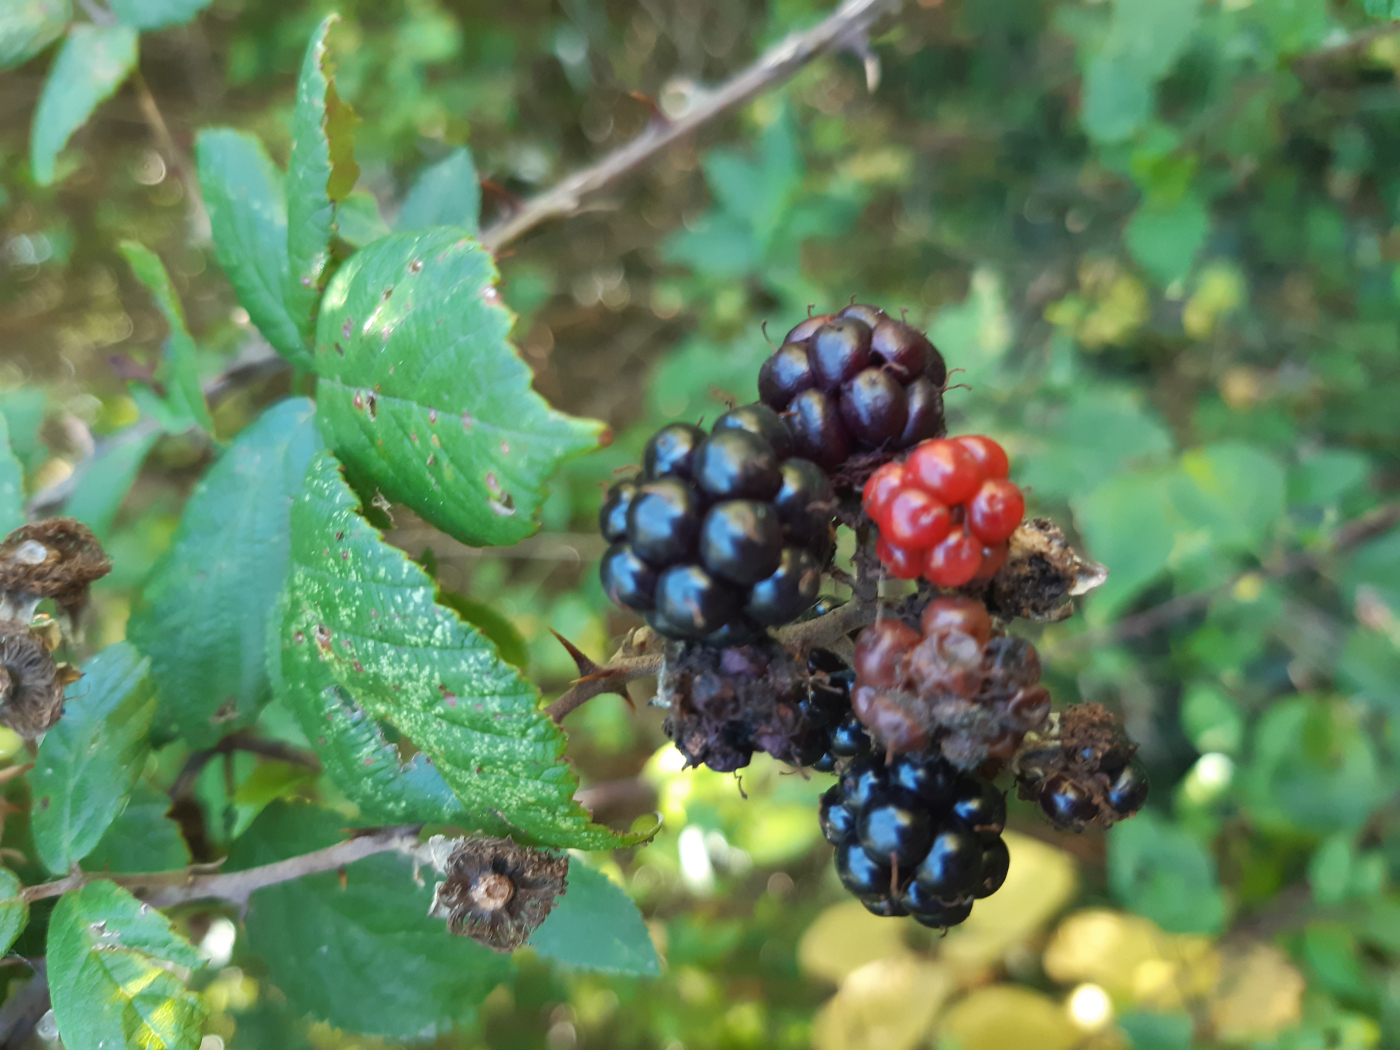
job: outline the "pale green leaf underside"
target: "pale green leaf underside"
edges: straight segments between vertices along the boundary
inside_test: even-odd
[[[479,226],[481,195],[480,184],[470,151],[463,146],[423,171],[418,177],[404,202],[395,222],[397,230],[420,230],[444,226],[459,227],[475,235]]]
[[[194,947],[172,931],[169,920],[111,882],[101,880],[64,894],[52,914],[49,925],[47,962],[53,1009],[60,1035],[68,1050],[153,1050],[194,1050],[199,1044],[207,1009],[201,997],[189,991],[170,965],[196,970],[204,964]]]
[[[211,0],[109,0],[109,6],[120,21],[140,30],[152,30],[184,24],[192,20],[210,4]]]
[[[576,968],[640,975],[659,974],[659,961],[644,920],[629,896],[603,873],[575,861],[570,864],[566,891],[545,921],[530,939],[529,944],[541,953]]]
[[[212,432],[213,426],[197,372],[197,347],[187,327],[182,307],[164,265],[156,254],[137,242],[124,241],[121,249],[136,276],[152,293],[170,329],[165,369],[171,407],[207,432]]]
[[[118,25],[107,27],[81,22],[72,27],[47,77],[33,119],[31,138],[31,172],[36,183],[47,186],[54,181],[56,158],[74,132],[86,122],[96,107],[113,93],[135,66],[137,58],[137,32],[128,26]]]
[[[312,319],[320,293],[322,276],[329,260],[329,249],[334,220],[334,206],[327,193],[332,169],[329,141],[325,130],[326,102],[329,80],[325,70],[327,33],[340,16],[332,14],[323,19],[312,37],[303,60],[292,121],[292,140],[286,185],[288,226],[287,249],[289,268],[285,297],[290,313],[304,335],[310,335],[313,325]]]
[[[160,433],[148,433],[110,448],[83,467],[75,487],[64,507],[64,513],[87,524],[100,539],[107,538],[113,522],[147,455],[159,437]]]
[[[383,540],[357,513],[357,502],[332,456],[323,452],[314,457],[303,491],[292,509],[292,560],[281,639],[283,666],[289,675],[313,655],[356,704],[371,716],[391,722],[427,755],[465,807],[468,826],[535,845],[596,849],[616,846],[624,837],[590,822],[588,813],[572,798],[579,783],[564,757],[564,735],[539,707],[536,689],[496,655],[495,646],[434,600],[434,585],[421,568]],[[323,690],[322,679],[311,675],[285,684],[289,690]],[[293,657],[286,650],[299,646],[307,655]]]
[[[0,415],[0,538],[24,523],[23,498],[23,469],[11,450],[7,421],[4,415]]]
[[[286,578],[289,547],[289,511],[312,455],[321,445],[310,400],[293,397],[271,408],[237,437],[197,486],[186,505],[170,549],[153,572],[127,630],[129,637],[149,658],[160,701],[160,724],[173,724],[192,747],[207,747],[225,734],[250,723],[271,695],[263,659],[270,620]]]
[[[270,977],[297,1012],[308,1013],[349,1031],[419,1041],[473,1020],[476,1005],[510,972],[510,960],[464,938],[449,936],[442,921],[427,916],[433,892],[431,879],[421,886],[414,883],[410,864],[402,857],[381,854],[346,867],[343,886],[333,871],[267,887],[253,895],[245,921],[249,946],[268,966]],[[236,843],[230,865],[234,870],[270,863],[343,840],[346,818],[332,811],[275,801]]]
[[[328,286],[317,327],[314,367],[319,376],[318,407],[327,442],[352,471],[370,478],[389,499],[405,503],[436,526],[468,544],[510,544],[536,531],[544,484],[563,458],[596,448],[607,431],[600,422],[572,418],[556,412],[530,388],[531,374],[507,339],[514,317],[501,303],[495,287],[497,272],[488,252],[461,230],[441,228],[418,233],[401,233],[379,240],[348,259]]]
[[[105,648],[83,666],[83,677],[68,687],[63,718],[44,736],[30,778],[33,793],[32,832],[40,859],[53,873],[66,873],[72,864],[88,855],[124,807],[149,751],[148,732],[156,705],[148,677],[148,662],[129,643],[121,642]]]
[[[21,883],[17,876],[7,869],[0,868],[0,954],[7,952],[28,922],[28,903],[18,895],[21,888]]]
[[[0,7],[0,70],[7,69],[21,64],[40,51],[62,32],[71,14],[71,3],[67,0],[7,0]]]
[[[168,795],[143,781],[136,784],[127,806],[84,860],[84,869],[95,872],[132,873],[176,870],[190,864],[191,856],[178,825],[167,816],[172,801]]]
[[[196,143],[199,182],[210,218],[216,257],[253,324],[282,356],[297,365],[310,362],[303,337],[286,304],[289,265],[287,255],[287,210],[282,176],[255,137],[225,127],[201,130]]]

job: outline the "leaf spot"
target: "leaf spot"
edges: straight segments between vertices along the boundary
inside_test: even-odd
[[[501,443],[501,448],[503,455],[510,455],[510,448],[509,443],[503,440]]]
[[[343,539],[344,534],[343,530],[337,530],[335,534],[335,539],[338,541]]]
[[[433,454],[429,454],[426,461],[426,465],[429,467],[434,466],[435,458]]]
[[[367,412],[369,420],[374,421],[377,417],[377,396],[373,393],[369,393],[366,398]]]
[[[334,349],[339,355],[344,356],[344,349],[339,341],[334,343]]]
[[[419,259],[414,259],[409,265],[408,269],[409,273],[415,274],[421,272],[423,268],[423,262]]]
[[[316,644],[322,653],[329,653],[331,650],[331,644],[332,634],[329,628],[323,624],[318,624],[315,629],[315,634]]]
[[[430,425],[435,425],[437,421],[437,410],[434,408],[430,408],[428,417]]]
[[[394,285],[390,285],[383,291],[382,298],[384,301],[388,301],[392,295],[394,289]]]
[[[348,561],[349,555],[348,550],[342,550],[341,555],[341,561]]]
[[[304,642],[305,636],[303,631],[298,630],[294,634],[293,638],[295,644],[300,644]]]
[[[353,669],[357,672],[363,672],[363,667],[361,663],[357,660],[353,662]]]
[[[352,319],[347,317],[343,324],[341,329],[343,338],[350,339],[353,333],[354,325]]]
[[[469,412],[463,410],[462,417],[462,422],[463,426],[466,431],[471,431],[473,424],[473,418]]]

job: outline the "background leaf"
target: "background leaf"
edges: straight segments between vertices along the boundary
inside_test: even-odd
[[[1124,242],[1134,258],[1160,285],[1167,286],[1187,276],[1209,232],[1210,216],[1202,201],[1195,194],[1188,194],[1168,206],[1146,201],[1133,214],[1124,232]]]
[[[112,94],[135,67],[137,59],[137,32],[130,27],[121,25],[107,27],[80,22],[72,27],[52,66],[34,114],[31,138],[31,170],[34,180],[42,186],[54,182],[56,158],[74,132],[84,124],[98,105]]]
[[[573,798],[578,782],[563,757],[564,735],[539,708],[536,689],[496,655],[495,648],[452,611],[434,603],[434,585],[419,566],[391,547],[356,512],[357,502],[329,453],[314,457],[303,490],[292,510],[292,563],[281,639],[284,673],[294,694],[307,688],[291,678],[298,661],[286,651],[297,647],[315,654],[357,705],[374,717],[388,720],[426,754],[460,799],[473,826],[492,834],[514,834],[518,842],[555,847],[605,848],[619,842],[619,835],[591,823],[586,812]]]
[[[160,436],[160,432],[151,432],[111,446],[83,467],[72,493],[64,504],[64,513],[87,524],[100,540],[108,537],[118,511],[131,488],[148,454]]]
[[[319,376],[318,409],[328,443],[351,470],[369,476],[387,497],[407,504],[427,520],[468,544],[507,544],[536,531],[543,484],[562,459],[597,447],[605,431],[602,424],[557,414],[530,387],[530,372],[506,339],[513,320],[495,292],[496,270],[487,252],[459,230],[439,229],[417,234],[394,234],[359,252],[342,266],[326,291],[317,331],[314,366]]]
[[[183,980],[169,968],[199,969],[204,963],[194,947],[173,931],[166,917],[107,880],[100,880],[65,894],[51,914],[48,937],[48,975],[54,1014],[64,1045],[70,1050],[113,1050],[114,1043],[135,1050],[159,1047],[169,1050],[193,1050],[199,1045],[206,1007],[201,997],[186,990]]]
[[[286,578],[289,549],[289,511],[313,454],[321,445],[310,400],[292,397],[273,407],[239,435],[203,478],[187,502],[169,551],[154,570],[127,630],[132,642],[151,658],[151,671],[160,699],[160,724],[172,723],[193,747],[209,747],[222,736],[251,722],[272,694],[266,676],[264,646],[276,602]]]
[[[1108,875],[1113,894],[1130,909],[1154,921],[1166,931],[1178,933],[1216,933],[1225,925],[1224,901],[1219,889],[1214,861],[1186,831],[1148,810],[1115,828],[1109,839]]]
[[[210,4],[212,0],[110,0],[109,5],[120,21],[139,30],[148,31],[184,24],[191,21]]]
[[[290,271],[287,254],[287,211],[282,176],[255,137],[237,131],[217,128],[201,130],[195,142],[200,185],[210,219],[216,257],[254,325],[281,355],[297,365],[311,360],[300,331],[288,309],[286,297]]]
[[[123,241],[121,249],[136,276],[152,293],[170,329],[164,357],[164,367],[157,374],[165,379],[169,389],[168,400],[173,410],[189,418],[192,424],[212,434],[213,426],[197,371],[197,347],[187,328],[182,307],[172,286],[167,272],[159,257],[137,242]]]
[[[11,450],[7,421],[4,415],[0,414],[0,537],[24,524],[23,485],[23,469]]]
[[[33,793],[32,832],[40,860],[54,874],[66,873],[72,864],[87,856],[125,806],[149,751],[148,732],[156,706],[147,674],[149,662],[125,641],[106,648],[83,665],[83,677],[67,688],[64,716],[43,738],[30,778]]]
[[[133,873],[176,870],[189,865],[191,858],[190,852],[177,824],[166,815],[172,804],[169,796],[144,782],[138,782],[131,793],[127,805],[85,859],[84,868],[94,872]]]
[[[19,896],[21,885],[19,878],[12,872],[7,869],[0,868],[0,952],[8,952],[15,940],[24,929],[28,921],[29,912],[28,903]]]
[[[540,952],[570,966],[586,969],[640,975],[656,975],[660,971],[659,961],[646,925],[631,898],[602,872],[574,860],[570,864],[566,892],[543,923],[530,938],[529,944]]]
[[[21,64],[40,51],[61,34],[71,14],[71,0],[12,0],[0,9],[0,70],[11,68]]]
[[[376,198],[368,192],[358,190],[349,194],[336,208],[336,235],[354,248],[361,248],[387,235],[390,231],[388,225],[381,216]]]
[[[481,190],[477,172],[470,151],[464,147],[459,147],[420,173],[404,201],[394,225],[397,230],[419,230],[440,226],[456,226],[474,235],[478,232],[481,206]]]
[[[410,861],[395,855],[378,855],[344,868],[344,886],[332,871],[265,888],[252,896],[245,921],[249,949],[260,957],[292,1007],[350,1031],[419,1041],[473,1021],[477,1004],[512,970],[509,959],[465,938],[448,935],[443,922],[426,915],[434,893],[431,882],[415,885]],[[230,866],[239,869],[270,863],[344,840],[345,818],[331,811],[275,801],[236,844]]]

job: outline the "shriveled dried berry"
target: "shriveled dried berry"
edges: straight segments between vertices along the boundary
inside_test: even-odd
[[[59,607],[71,617],[76,616],[86,603],[91,583],[111,572],[111,562],[99,542],[87,526],[72,518],[57,518],[31,523],[12,531],[0,545],[0,618],[29,622],[40,598],[53,598]]]
[[[446,919],[450,932],[468,937],[499,952],[510,952],[522,946],[547,917],[559,897],[565,893],[570,857],[516,845],[511,839],[470,838],[459,841],[444,863],[445,879],[436,888],[430,914]]]
[[[64,700],[64,677],[43,640],[31,632],[27,624],[11,620],[0,620],[0,722],[26,739],[34,740],[56,724],[62,715]]]

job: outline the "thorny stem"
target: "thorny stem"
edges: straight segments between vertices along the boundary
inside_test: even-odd
[[[555,188],[525,202],[519,211],[482,232],[481,241],[496,252],[540,223],[577,212],[582,197],[610,187],[672,145],[769,88],[785,82],[818,56],[842,48],[853,50],[866,62],[868,79],[876,68],[866,37],[870,26],[880,17],[899,8],[901,0],[847,0],[832,15],[807,32],[795,34],[765,54],[759,61],[719,86],[704,93],[675,121],[653,125],[639,136],[588,167],[566,177]],[[27,515],[38,518],[63,503],[99,457],[153,434],[159,428],[151,420],[141,420],[102,442],[68,477],[37,492],[26,506]],[[205,385],[206,397],[212,402],[233,390],[285,370],[290,365],[263,342],[254,353]]]

